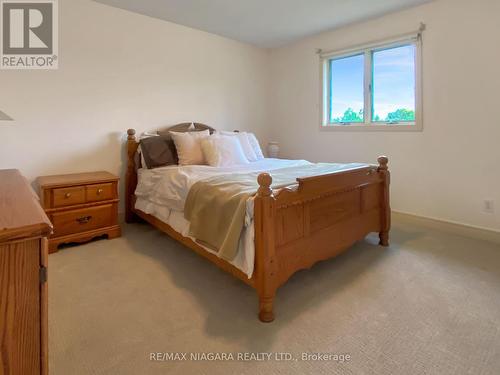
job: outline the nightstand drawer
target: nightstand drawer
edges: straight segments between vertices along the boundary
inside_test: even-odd
[[[94,202],[98,201],[109,200],[115,198],[114,187],[114,183],[101,183],[103,184],[87,185],[86,188],[86,202]]]
[[[116,224],[116,205],[112,204],[100,206],[54,213],[50,215],[54,228],[54,234],[50,237],[57,237],[69,234],[77,233],[110,226]]]
[[[52,197],[53,207],[61,207],[78,204],[85,203],[85,188],[82,186],[76,186],[78,187],[57,188],[52,190]]]

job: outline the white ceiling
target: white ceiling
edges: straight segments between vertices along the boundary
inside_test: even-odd
[[[350,23],[356,22],[431,1],[433,0],[139,0],[96,0],[98,2],[205,31],[266,48],[278,47],[315,33],[340,27]]]

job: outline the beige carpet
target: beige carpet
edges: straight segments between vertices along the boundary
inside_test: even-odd
[[[301,271],[278,291],[276,303],[276,322],[262,325],[257,319],[257,298],[253,290],[146,224],[125,225],[122,239],[103,240],[65,249],[49,257],[50,369],[52,375],[105,374],[350,374],[500,374],[500,246],[436,231],[402,222],[394,224],[390,248],[386,249],[376,246],[376,237],[369,237],[338,258],[318,264],[308,271]],[[235,361],[150,361],[150,352],[215,352],[233,353]],[[288,352],[297,361],[237,361],[237,352]],[[350,354],[350,361],[301,361],[302,352],[315,353]]]

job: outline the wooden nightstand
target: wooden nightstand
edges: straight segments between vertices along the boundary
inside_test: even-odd
[[[95,237],[105,235],[110,239],[121,236],[121,230],[118,224],[118,177],[108,172],[96,172],[49,176],[42,176],[37,179],[42,206],[50,219],[54,227],[54,232],[49,238],[49,253],[56,252],[59,245],[64,243],[89,241]]]

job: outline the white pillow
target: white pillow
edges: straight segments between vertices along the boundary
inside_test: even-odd
[[[248,138],[249,142],[253,149],[256,155],[258,161],[259,160],[264,158],[264,156],[258,141],[256,137],[253,133],[247,133]]]
[[[219,167],[224,167],[236,165],[248,164],[249,162],[245,155],[241,145],[237,137],[232,136],[214,135],[203,139],[201,145],[205,158],[210,166]]]
[[[221,131],[216,133],[217,134],[232,136],[233,136],[237,137],[240,142],[241,145],[243,150],[246,157],[250,162],[257,161],[258,159],[256,154],[249,140],[248,133],[244,132],[237,132]]]
[[[204,138],[208,138],[210,135],[209,129],[204,131],[182,132],[175,132],[171,131],[169,132],[172,138],[176,148],[180,165],[199,165],[206,164],[205,158],[201,146],[201,142]]]

